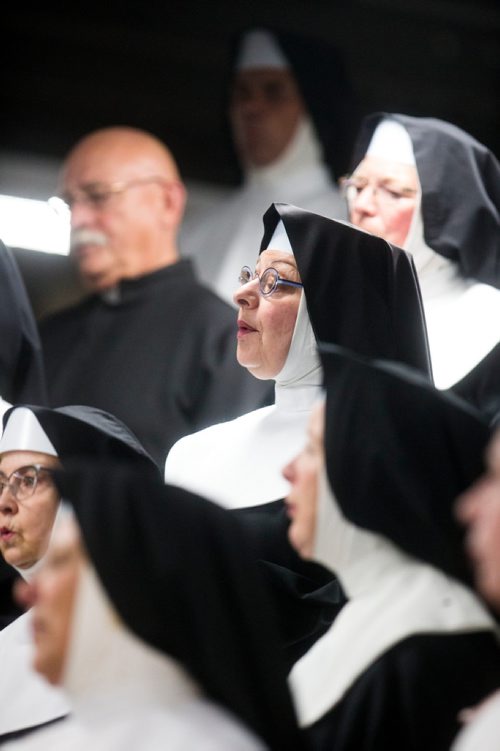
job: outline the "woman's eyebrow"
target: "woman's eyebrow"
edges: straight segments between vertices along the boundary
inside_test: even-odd
[[[294,262],[291,261],[286,258],[280,258],[278,259],[271,260],[264,262],[264,259],[259,259],[256,265],[263,265],[267,268],[272,267],[277,264],[285,264],[291,268],[295,269],[297,268]]]

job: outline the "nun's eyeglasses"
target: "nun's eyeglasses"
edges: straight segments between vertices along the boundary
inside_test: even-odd
[[[368,187],[371,189],[373,198],[377,200],[378,204],[388,205],[397,203],[401,199],[414,197],[417,193],[417,189],[396,185],[392,182],[381,182],[375,183],[362,176],[348,175],[339,179],[339,184],[343,194],[347,200],[348,204],[352,204],[361,193]]]
[[[244,285],[252,281],[257,278],[259,282],[259,289],[261,294],[268,297],[274,293],[279,286],[289,286],[299,288],[303,287],[302,283],[284,279],[280,277],[276,269],[271,267],[265,270],[260,276],[252,271],[250,267],[244,266],[241,270],[238,279],[240,285]]]
[[[20,502],[24,501],[34,494],[38,484],[40,476],[44,473],[50,474],[52,471],[38,464],[19,467],[8,476],[0,472],[0,498],[4,492],[8,488],[16,500]]]

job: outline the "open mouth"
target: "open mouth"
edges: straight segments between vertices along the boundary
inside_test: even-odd
[[[9,528],[5,527],[1,527],[0,530],[0,539],[4,541],[9,541],[14,537],[16,533],[12,530]]]

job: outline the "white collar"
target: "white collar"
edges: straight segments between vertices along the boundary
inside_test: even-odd
[[[308,726],[326,714],[343,696],[361,674],[382,654],[408,636],[425,633],[441,634],[483,630],[496,631],[494,620],[473,592],[458,582],[447,577],[440,571],[407,555],[381,536],[355,526],[344,517],[332,495],[324,472],[320,480],[314,560],[326,565],[337,574],[349,599],[329,630],[294,666],[289,678],[301,726]]]
[[[117,695],[129,697],[137,705],[153,702],[160,697],[163,704],[201,695],[200,689],[179,663],[153,648],[134,635],[123,625],[111,604],[91,565],[84,565],[81,570],[73,613],[72,629],[63,679],[63,687],[71,698],[75,714],[80,718],[94,719],[99,705],[108,699],[113,704]]]
[[[431,247],[426,244],[424,236],[424,227],[421,206],[420,200],[414,212],[409,232],[403,248],[412,255],[415,265],[424,303],[437,298],[457,288],[461,290],[466,282],[460,274],[456,263],[435,252]]]
[[[285,362],[282,369],[275,378],[277,390],[297,386],[320,386],[322,382],[322,369],[318,353],[316,340],[309,317],[305,295],[302,289],[295,325],[290,346]]]

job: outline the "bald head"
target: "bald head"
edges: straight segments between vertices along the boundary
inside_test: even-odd
[[[176,237],[183,213],[185,201],[185,192],[174,157],[161,141],[145,131],[128,127],[111,127],[96,131],[86,136],[75,145],[65,160],[61,176],[61,191],[71,207],[72,253],[83,279],[91,289],[101,290],[111,287],[124,278],[133,278],[153,271],[178,260]]]
[[[122,126],[105,128],[93,132],[84,137],[73,147],[65,161],[63,170],[64,174],[74,168],[76,164],[89,164],[96,159],[100,159],[118,172],[136,177],[154,174],[169,179],[180,180],[178,168],[170,151],[162,142],[151,134],[136,128]]]

